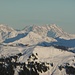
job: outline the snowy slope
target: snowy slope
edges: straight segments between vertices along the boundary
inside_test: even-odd
[[[53,38],[49,37],[42,37],[42,36],[31,31],[31,32],[28,33],[27,36],[13,42],[14,43],[19,43],[32,45],[33,44],[38,44],[40,42],[47,41],[45,42],[57,41]],[[10,43],[12,43],[11,41]]]
[[[72,60],[74,59],[75,61],[74,56],[75,54],[65,51],[60,50],[62,49],[57,49],[53,47],[42,47],[38,46],[34,49],[33,53],[35,53],[33,54],[38,53],[39,60],[43,62],[47,62],[52,63],[55,65],[52,67],[50,67],[50,71],[46,72],[48,73],[44,75],[49,75],[47,74],[52,75],[64,75],[65,73],[65,71],[63,72],[58,69],[58,66],[65,64],[63,63],[67,63],[71,62],[69,63],[74,62]]]
[[[49,66],[50,70],[48,70],[48,71],[44,73],[45,72],[41,73],[38,74],[42,75],[65,75],[63,74],[67,75],[65,71],[65,70],[64,68],[61,72],[58,67],[61,65],[64,65],[66,63],[70,63],[70,65],[73,65],[74,62],[71,60],[75,60],[74,58],[75,54],[67,51],[63,51],[60,49],[55,48],[51,46],[52,47],[45,47],[33,45],[29,47],[25,46],[27,47],[16,46],[15,48],[15,46],[11,47],[12,46],[1,46],[0,49],[1,47],[0,54],[0,58],[2,55],[6,57],[18,54],[18,53],[22,53],[22,55],[18,60],[18,62],[26,62],[29,56],[32,55],[32,52],[35,56],[37,52],[38,55],[38,57],[37,55],[38,59],[36,61],[40,63],[41,62],[49,63],[53,63],[53,67],[51,66]],[[29,60],[32,61],[33,61],[33,59]]]

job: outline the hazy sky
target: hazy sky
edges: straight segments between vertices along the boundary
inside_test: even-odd
[[[75,33],[75,0],[0,0],[0,24],[3,23],[3,24],[7,24],[12,27],[17,29],[21,29],[25,27],[25,25],[30,25],[34,24],[41,25],[46,24],[50,24],[54,23],[61,27],[66,31],[70,33]]]

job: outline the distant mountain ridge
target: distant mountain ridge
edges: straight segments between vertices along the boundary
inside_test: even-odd
[[[69,39],[74,39],[75,37],[75,36],[67,33],[62,30],[61,28],[54,24],[48,25],[44,25],[40,26],[34,25],[27,26],[22,30],[18,31],[6,25],[1,24],[0,27],[0,42],[7,43],[23,43],[24,44],[33,42],[31,43],[37,43],[41,42],[46,41],[46,42],[55,41],[55,38],[60,37],[58,38]]]
[[[33,32],[43,36],[54,37],[52,38],[59,37],[65,37],[72,38],[74,36],[72,35],[67,33],[62,30],[61,28],[54,24],[49,24],[51,25],[44,25],[40,26],[34,25],[27,26],[23,29],[27,32],[33,31]]]

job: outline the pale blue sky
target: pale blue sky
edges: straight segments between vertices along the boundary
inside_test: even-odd
[[[12,27],[17,29],[21,29],[25,27],[25,25],[30,25],[35,24],[39,25],[48,24],[54,23],[63,28],[63,30],[64,30],[70,33],[75,33],[75,0],[0,0],[0,24],[3,23],[3,24],[7,24]]]

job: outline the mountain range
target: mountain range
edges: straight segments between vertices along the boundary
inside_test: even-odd
[[[43,71],[42,73],[38,72],[39,74],[40,75],[65,75],[63,74],[67,75],[66,68],[64,68],[64,64],[66,67],[66,63],[70,64],[69,66],[74,68],[75,67],[74,63],[75,65],[75,57],[74,59],[75,51],[75,36],[74,34],[70,34],[66,32],[65,32],[58,26],[54,24],[49,25],[45,25],[39,26],[35,25],[25,26],[25,28],[21,30],[17,30],[10,27],[6,25],[1,24],[0,27],[0,59],[3,55],[6,58],[11,56],[15,56],[16,54],[21,53],[22,55],[18,58],[17,62],[22,62],[20,63],[26,62],[27,64],[27,60],[40,63],[41,62],[49,63],[53,63],[53,67],[52,67],[48,65],[50,69],[46,72],[44,73]],[[27,59],[33,54],[35,55],[38,54],[37,61],[33,60],[33,56],[31,59]],[[20,69],[18,68],[15,69],[15,74],[13,75],[18,75],[18,71],[16,71]],[[60,66],[62,65],[63,66],[63,70],[60,71],[59,65]]]
[[[54,39],[58,37],[60,38],[67,39],[74,39],[75,37],[75,35],[69,34],[63,31],[61,28],[54,24],[48,25],[39,26],[33,25],[27,26],[22,30],[18,30],[18,31],[6,25],[2,25],[1,23],[0,28],[0,42],[5,43],[12,43],[10,42],[14,43],[17,42],[26,44],[24,41],[24,40],[28,42],[29,41],[31,41],[36,42],[37,40],[37,42],[41,40],[42,41],[48,41],[46,40],[51,41],[49,40],[54,41],[50,39]]]

